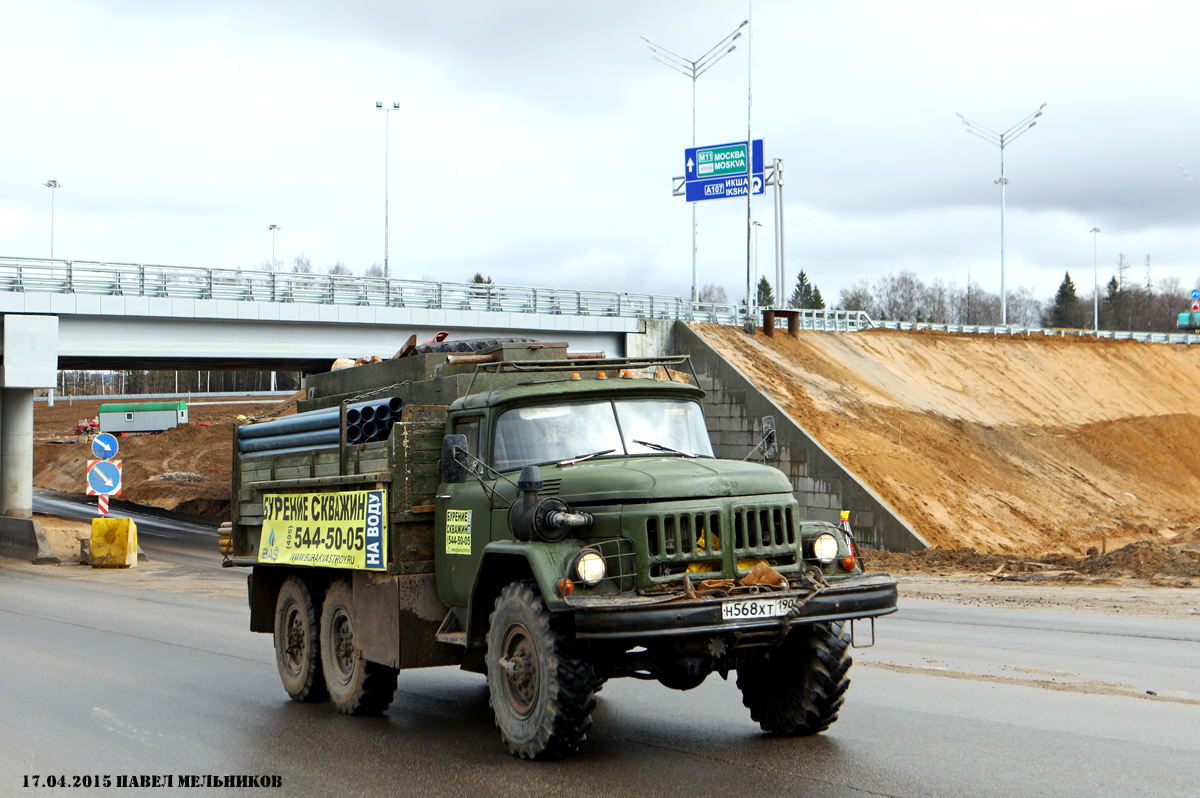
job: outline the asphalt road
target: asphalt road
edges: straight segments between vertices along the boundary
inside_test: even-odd
[[[1200,779],[1200,621],[1156,621],[1094,615],[972,608],[927,601],[904,601],[900,614],[879,621],[877,646],[857,651],[848,701],[836,726],[816,738],[774,739],[758,733],[733,684],[716,676],[687,694],[632,680],[610,681],[600,695],[591,737],[575,757],[556,763],[523,763],[506,753],[493,726],[482,678],[447,668],[403,672],[395,704],[382,719],[341,717],[327,705],[289,703],[279,683],[269,637],[247,632],[248,612],[243,596],[213,597],[73,578],[67,568],[0,568],[0,795],[166,795],[407,796],[411,795],[628,796],[1193,796]],[[281,776],[279,789],[25,789],[24,777],[47,777],[265,774]],[[159,555],[204,576],[191,543],[167,543]],[[226,568],[230,587],[246,572]]]

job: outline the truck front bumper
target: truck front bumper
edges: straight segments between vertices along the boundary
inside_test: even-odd
[[[575,638],[582,640],[627,640],[751,631],[764,631],[784,626],[786,617],[724,619],[722,608],[723,604],[744,600],[747,596],[732,598],[673,598],[630,600],[617,597],[594,600],[574,600],[570,602],[575,614]],[[807,590],[791,590],[757,595],[784,598],[807,599],[790,624],[796,625],[877,617],[895,612],[897,608],[897,583],[889,574],[870,574],[839,579],[814,596]]]

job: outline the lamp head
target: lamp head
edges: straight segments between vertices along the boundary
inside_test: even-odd
[[[383,106],[382,101],[377,101],[376,104],[376,108],[382,108]]]

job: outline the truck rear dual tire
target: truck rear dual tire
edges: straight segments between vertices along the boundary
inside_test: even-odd
[[[794,629],[780,645],[738,664],[737,683],[743,695],[743,702],[763,730],[778,735],[790,736],[811,735],[825,730],[836,721],[850,682],[848,672],[853,660],[849,653],[850,631],[848,622],[833,622]]]
[[[285,689],[293,700],[305,702],[320,701],[326,697],[325,681],[322,674],[319,639],[319,614],[312,594],[300,576],[288,576],[282,585],[277,598],[274,631],[274,644],[279,672]]]
[[[592,665],[571,655],[569,639],[554,628],[552,617],[535,585],[529,582],[516,582],[505,587],[496,601],[487,637],[486,665],[490,700],[502,738],[512,753],[526,759],[553,759],[573,753],[586,738],[595,704],[594,693],[598,686]]]
[[[357,716],[381,715],[392,703],[397,686],[398,670],[363,658],[361,651],[355,640],[355,630],[352,609],[352,588],[348,581],[340,579],[332,583],[325,597],[321,613],[320,636],[321,664],[330,701],[340,713]]]

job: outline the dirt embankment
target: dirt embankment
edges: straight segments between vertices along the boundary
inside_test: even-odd
[[[204,516],[227,516],[231,487],[230,473],[233,426],[238,415],[259,416],[286,405],[289,401],[266,403],[238,402],[234,398],[189,402],[190,423],[161,433],[120,437],[118,459],[122,460],[123,490],[120,498],[135,503]],[[76,494],[85,493],[85,477],[88,460],[94,459],[90,449],[90,438],[71,434],[78,420],[96,417],[100,401],[64,403],[60,400],[53,409],[39,402],[35,407],[34,485],[38,487]]]
[[[697,324],[697,330],[932,543],[942,549],[971,548],[987,554],[1085,553],[1091,546],[1112,551],[1139,538],[1169,543],[1200,525],[1200,349],[1120,341],[972,336],[886,331],[845,334],[803,333],[798,340],[785,335],[748,337],[737,328]]]

